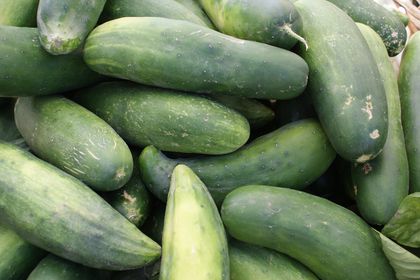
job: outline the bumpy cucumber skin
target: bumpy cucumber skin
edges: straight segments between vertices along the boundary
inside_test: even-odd
[[[33,28],[5,26],[0,26],[0,51],[1,55],[0,64],[0,96],[30,96],[60,93],[84,87],[98,82],[102,79],[98,74],[90,70],[84,63],[80,54],[74,54],[58,57],[50,56],[41,46],[38,39],[37,29]]]
[[[166,207],[162,245],[162,257],[160,275],[160,280],[182,280],[186,279],[203,280],[229,280],[229,261],[228,246],[224,227],[217,208],[210,194],[203,183],[191,169],[184,165],[178,165],[174,170],[172,175],[171,184]]]
[[[317,280],[318,278],[307,268],[295,260],[285,255],[269,249],[237,241],[232,239],[229,243],[230,273],[230,280],[254,280],[258,279],[271,280],[276,280],[280,279],[285,280]]]
[[[228,194],[222,205],[221,211],[222,219],[230,235],[242,241],[269,248],[288,255],[299,261],[315,273],[321,280],[353,280],[368,279],[395,280],[395,273],[383,253],[380,242],[365,222],[352,212],[325,199],[298,191],[289,189],[255,185],[241,187]]]
[[[205,22],[206,22],[206,25],[211,28],[214,29],[214,25],[213,24],[210,20],[205,12],[200,5],[196,0],[174,0],[177,2],[188,8],[188,9],[199,17]]]
[[[420,37],[419,33],[415,33],[411,38],[404,52],[400,67],[400,71],[398,80],[400,95],[401,105],[402,121],[404,132],[406,148],[409,165],[409,176],[410,192],[420,192],[420,97],[419,93],[420,89],[420,80],[418,76],[420,72]]]
[[[291,48],[296,44],[297,40],[291,36],[284,28],[286,27],[294,32],[298,32],[302,26],[301,18],[292,3],[288,0],[208,0],[199,0],[201,5],[217,28],[219,30],[224,33],[238,38],[260,42],[287,49]]]
[[[363,163],[376,157],[382,150],[386,140],[388,127],[386,98],[383,83],[375,61],[364,38],[351,18],[334,5],[324,0],[299,0],[294,3],[303,20],[302,35],[306,40],[310,48],[301,47],[300,54],[308,64],[310,69],[308,88],[320,121],[334,148],[341,157],[349,161]]]
[[[106,0],[81,0],[77,1],[69,0],[39,0],[37,15],[37,25],[39,33],[39,38],[41,43],[45,50],[54,55],[61,55],[70,53],[81,47],[88,34],[95,26],[102,11],[105,4]]]
[[[0,250],[1,254],[0,269],[0,279],[5,280],[17,280],[26,279],[27,276],[40,260],[45,256],[46,252],[28,243],[22,239],[15,233],[2,225],[0,225]]]
[[[356,193],[356,202],[361,214],[368,223],[381,225],[386,224],[396,212],[403,198],[408,195],[409,181],[409,172],[408,161],[406,153],[404,137],[401,121],[401,109],[399,95],[397,77],[390,61],[385,47],[380,37],[374,30],[367,26],[359,23],[358,26],[366,40],[373,55],[376,61],[385,87],[388,106],[388,118],[389,126],[387,139],[382,153],[372,161],[359,165],[353,165],[352,172],[352,176]]]
[[[24,239],[33,244],[54,254],[81,264],[95,268],[113,270],[122,270],[139,268],[156,260],[160,255],[160,246],[146,236],[89,188],[78,180],[57,168],[10,144],[0,142],[0,219]]]
[[[197,95],[169,90],[147,87],[127,82],[108,82],[76,94],[75,100],[99,116],[111,125],[125,140],[134,145],[143,147],[149,145],[153,145],[165,151],[208,154],[223,154],[235,151],[248,140],[250,133],[249,124],[245,118],[237,112],[218,103]]]
[[[261,43],[241,40],[189,22],[178,20],[150,17],[142,18],[121,18],[104,23],[93,30],[86,41],[84,52],[84,58],[88,66],[95,71],[110,76],[130,80],[148,85],[201,93],[218,93],[248,97],[267,99],[285,99],[292,98],[300,94],[306,88],[308,69],[307,64],[297,55],[288,51]]]
[[[403,50],[407,39],[407,33],[404,24],[397,14],[393,13],[374,1],[370,0],[327,0],[347,13],[355,22],[359,22],[368,25],[376,32],[377,32],[382,39],[387,49],[389,56],[396,56]]]
[[[206,185],[216,203],[220,204],[228,193],[239,186],[250,183],[259,184],[268,184],[281,187],[301,189],[310,184],[326,171],[336,155],[318,122],[307,119],[289,124],[257,139],[233,153],[220,156],[191,158],[187,159],[169,159],[152,146],[146,147],[139,157],[140,171],[143,181],[148,189],[158,198],[165,202],[168,191],[170,176],[176,164],[181,163],[190,167]]]
[[[38,4],[39,0],[2,0],[0,3],[0,25],[6,25],[24,27],[36,27],[36,16]]]
[[[60,96],[40,96],[38,97],[27,97],[19,98],[15,106],[15,115],[16,125],[27,143],[36,155],[74,176],[96,190],[101,191],[110,191],[118,189],[127,183],[131,176],[133,168],[133,158],[127,145],[121,138],[107,123],[91,112],[70,100]]]

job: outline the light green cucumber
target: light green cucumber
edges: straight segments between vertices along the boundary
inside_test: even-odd
[[[36,27],[36,16],[38,4],[39,0],[0,0],[0,24],[5,25],[25,27]]]
[[[174,0],[177,2],[183,5],[188,8],[188,9],[199,17],[205,22],[206,22],[206,25],[212,28],[213,27],[214,27],[213,23],[210,20],[207,15],[201,7],[197,0]]]

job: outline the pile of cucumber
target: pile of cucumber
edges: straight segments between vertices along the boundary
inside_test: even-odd
[[[420,280],[420,104],[420,35],[406,33],[407,16],[388,10],[373,0],[52,0],[0,0],[0,280],[103,280],[275,280]],[[389,59],[399,54],[402,58],[397,72]]]

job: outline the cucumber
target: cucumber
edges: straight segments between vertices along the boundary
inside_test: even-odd
[[[160,201],[155,201],[155,204],[148,218],[145,222],[141,229],[144,233],[155,241],[160,244],[162,244],[162,236],[164,223],[165,209],[165,204],[158,202]]]
[[[307,118],[316,118],[316,114],[310,97],[310,93],[306,91],[304,93],[297,97],[293,99],[287,100],[280,100],[276,101],[275,109],[276,123],[281,126],[286,124],[292,122]]]
[[[177,2],[183,5],[187,8],[192,12],[202,19],[202,20],[207,23],[205,24],[211,28],[214,28],[214,26],[212,22],[210,20],[207,15],[201,7],[197,0],[174,0]]]
[[[89,188],[78,180],[57,168],[10,144],[0,142],[0,220],[7,225],[24,239],[37,246],[59,256],[78,263],[98,269],[119,270],[133,269],[141,267],[156,260],[160,255],[160,246],[146,236]]]
[[[302,36],[308,41],[309,49],[301,46],[300,54],[308,64],[310,69],[310,75],[308,87],[315,110],[326,133],[332,145],[340,156],[349,161],[363,163],[376,157],[382,150],[386,140],[388,127],[387,118],[387,106],[384,88],[378,68],[366,42],[352,19],[334,5],[324,0],[299,0],[294,3],[303,20]]]
[[[260,42],[287,49],[291,48],[297,43],[296,34],[302,27],[302,22],[298,13],[292,3],[288,0],[197,0],[203,8],[217,28],[219,30],[224,33],[238,38]]]
[[[229,263],[228,246],[225,231],[217,208],[208,191],[203,183],[194,173],[191,169],[184,165],[178,165],[173,171],[165,214],[162,249],[162,257],[160,273],[160,280],[180,280],[189,279],[200,280],[204,279],[209,280],[229,280]]]
[[[152,0],[108,0],[105,5],[100,21],[104,22],[123,17],[159,17],[175,19],[184,20],[206,27],[212,28],[212,26],[208,19],[205,21],[188,8],[174,0],[162,0],[158,1]]]
[[[25,27],[36,27],[36,17],[38,4],[39,0],[0,0],[0,25],[5,25]]]
[[[409,176],[409,169],[405,146],[403,130],[401,122],[401,109],[399,96],[397,76],[391,63],[388,58],[386,49],[380,37],[374,30],[367,26],[362,24],[357,24],[367,42],[372,53],[377,63],[384,84],[388,106],[388,118],[389,126],[387,139],[382,153],[372,161],[359,165],[353,165],[352,172],[353,181],[357,190],[356,201],[361,214],[365,220],[371,224],[383,225],[387,223],[397,211],[400,204],[404,197],[408,196]]]
[[[86,109],[70,100],[59,96],[40,96],[38,97],[24,97],[17,100],[15,107],[15,118],[17,127],[31,149],[35,154],[84,182],[95,190],[102,191],[109,191],[118,189],[128,182],[131,176],[133,168],[133,158],[127,145],[115,131],[104,121]]]
[[[13,109],[14,107],[14,101],[12,102],[8,100],[7,99],[8,102],[4,104],[0,104],[0,140],[8,142],[11,142],[18,139],[22,137],[19,132],[16,126],[15,122]]]
[[[205,93],[218,93],[248,97],[271,99],[285,99],[292,98],[300,94],[306,88],[308,69],[307,64],[297,55],[291,52],[271,46],[255,42],[241,40],[186,21],[152,17],[142,18],[121,18],[107,22],[94,29],[87,39],[84,51],[84,58],[89,67],[100,73],[114,77],[135,81],[143,84],[194,92]]]
[[[83,45],[85,39],[89,33],[95,26],[104,7],[106,0],[81,0],[77,1],[69,0],[39,0],[39,4],[37,14],[37,23],[39,34],[39,39],[45,50],[54,55],[59,55],[71,53],[79,48]]]
[[[80,54],[75,54],[58,57],[51,56],[40,45],[37,34],[37,29],[33,28],[6,26],[0,26],[0,92],[0,96],[27,96],[42,95],[60,93],[84,87],[95,83],[101,80],[100,76],[88,68],[84,63]]]
[[[0,264],[0,279],[5,280],[18,280],[25,279],[31,271],[44,256],[46,253],[42,250],[28,243],[19,237],[16,233],[2,225],[0,225],[0,253],[1,257]]]
[[[145,147],[139,158],[140,170],[143,181],[151,192],[162,201],[166,201],[169,186],[170,176],[175,166],[179,163],[187,165],[199,175],[200,179],[204,182],[216,203],[220,204],[228,193],[239,186],[250,183],[259,184],[269,184],[281,187],[301,189],[310,184],[326,171],[334,159],[335,154],[318,122],[307,119],[289,124],[256,139],[246,146],[233,153],[221,156],[189,158],[185,159],[169,159],[152,146]]]
[[[74,99],[110,124],[123,138],[133,145],[140,146],[154,145],[160,149],[167,151],[190,153],[213,154],[224,154],[234,151],[243,145],[249,139],[250,129],[247,120],[241,115],[235,111],[206,98],[186,93],[143,86],[127,82],[108,82],[76,94]]]
[[[298,191],[289,189],[254,185],[241,187],[230,193],[224,201],[221,210],[222,219],[230,235],[242,241],[272,249],[290,256],[305,265],[321,279],[326,280],[355,280],[368,279],[395,280],[395,275],[382,250],[380,241],[375,236],[370,227],[360,218],[352,212],[325,199]]]
[[[374,0],[327,0],[347,13],[355,22],[359,22],[367,25],[377,32],[382,39],[390,56],[396,56],[403,50],[407,39],[407,34],[403,23],[398,15],[388,10]]]
[[[416,32],[411,38],[405,50],[402,58],[398,80],[400,94],[401,104],[402,123],[404,132],[406,148],[409,165],[409,176],[410,192],[420,192],[420,97],[418,93],[420,89],[420,81],[418,78],[418,74],[420,70],[420,35]]]
[[[254,280],[258,279],[271,280],[276,280],[280,279],[285,280],[314,280],[318,279],[313,273],[304,266],[295,260],[287,256],[265,248],[233,240],[229,240],[229,247],[230,271],[230,280]]]

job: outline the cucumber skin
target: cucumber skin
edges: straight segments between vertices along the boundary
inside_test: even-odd
[[[149,145],[154,145],[163,150],[176,152],[210,154],[223,154],[233,152],[243,145],[249,138],[250,130],[248,121],[241,115],[235,111],[206,98],[191,94],[169,90],[147,87],[128,82],[110,82],[99,85],[75,95],[75,100],[108,122],[125,140],[134,145],[143,147]]]
[[[191,169],[184,165],[178,165],[173,171],[165,214],[162,244],[162,258],[159,280],[181,280],[185,279],[204,280],[230,280],[228,246],[224,227],[218,210],[211,196],[206,187],[203,183]]]
[[[39,34],[39,40],[46,51],[53,55],[62,55],[70,53],[81,47],[85,39],[89,33],[95,26],[107,0],[81,0],[77,1],[69,0],[39,0],[37,15],[37,23]]]
[[[291,36],[283,28],[287,26],[296,33],[302,28],[302,22],[298,13],[292,3],[288,0],[201,0],[197,0],[201,5],[217,28],[219,30],[224,33],[238,38],[265,43],[286,49],[290,49],[296,44],[297,40]]]
[[[26,279],[27,276],[37,264],[46,254],[44,251],[28,243],[22,239],[16,234],[16,233],[0,224],[0,250],[1,254],[0,269],[0,279],[5,280],[17,280]]]
[[[221,156],[191,158],[187,159],[169,159],[152,146],[146,147],[139,157],[140,171],[143,181],[152,193],[161,200],[165,202],[168,191],[170,176],[175,166],[179,163],[189,166],[200,178],[204,182],[216,203],[220,204],[226,195],[237,187],[249,183],[270,184],[281,187],[301,189],[310,184],[325,172],[334,159],[335,154],[318,122],[308,119],[287,125],[257,139],[233,153]]]
[[[58,96],[20,97],[15,106],[15,115],[16,125],[27,143],[36,155],[58,167],[64,171],[84,182],[92,188],[99,191],[110,191],[118,189],[127,183],[131,176],[133,168],[133,158],[127,145],[115,131],[104,121],[88,110],[68,99]]]
[[[29,96],[53,94],[60,93],[84,87],[98,82],[103,79],[96,73],[90,70],[84,63],[80,54],[74,54],[57,57],[52,56],[45,51],[41,46],[39,42],[36,28],[4,26],[0,26],[0,43],[0,51],[1,55],[0,64],[0,96]]]
[[[420,35],[415,33],[410,39],[403,55],[400,66],[400,70],[398,80],[401,104],[402,122],[405,138],[406,149],[409,165],[409,176],[410,192],[420,192],[420,124],[420,99],[418,93],[420,89],[420,82],[418,78],[418,74],[420,70]]]
[[[181,4],[187,8],[192,12],[202,19],[206,24],[209,28],[215,29],[214,25],[213,24],[205,12],[200,5],[196,0],[174,0],[177,2]]]
[[[407,38],[407,33],[404,24],[401,20],[398,15],[388,10],[373,0],[327,0],[347,13],[354,21],[368,25],[376,32],[377,32],[382,39],[387,49],[389,56],[396,56],[404,49]]]
[[[189,22],[162,18],[146,17],[144,18],[122,18],[110,21],[95,28],[89,36],[84,49],[84,59],[88,66],[95,71],[110,76],[134,81],[143,84],[200,93],[218,93],[248,97],[267,99],[285,99],[292,98],[300,94],[306,88],[308,69],[307,64],[297,55],[291,52],[271,46],[255,42],[241,40]]]
[[[299,261],[313,271],[321,280],[353,280],[368,279],[395,280],[395,273],[384,255],[380,242],[376,238],[368,225],[360,218],[352,212],[325,199],[298,191],[289,189],[255,185],[241,187],[228,194],[222,205],[221,211],[222,219],[229,234],[238,239],[245,242],[269,248],[288,255]]]
[[[122,270],[138,268],[154,261],[160,256],[160,246],[147,237],[89,188],[78,180],[55,167],[10,144],[0,142],[0,219],[24,239],[31,243],[56,255],[93,268],[113,270]]]
[[[0,3],[0,25],[6,25],[22,27],[36,27],[36,17],[38,4],[39,0],[2,0]]]
[[[397,77],[390,61],[385,47],[380,37],[374,30],[367,26],[359,23],[358,26],[364,36],[377,63],[385,87],[388,106],[388,118],[389,126],[387,139],[382,153],[372,161],[359,165],[353,165],[352,170],[352,177],[355,185],[357,206],[364,219],[371,224],[383,225],[387,223],[397,211],[400,204],[404,198],[408,195],[409,183],[409,172],[408,161],[406,153],[403,129],[401,122],[401,109],[399,95]]]
[[[303,20],[303,27],[301,36],[305,38],[309,46],[307,50],[302,45],[299,52],[308,64],[310,69],[310,75],[308,87],[317,114],[323,127],[338,155],[347,160],[353,162],[363,163],[376,157],[382,150],[385,143],[388,129],[386,96],[378,68],[366,42],[352,19],[334,5],[324,0],[299,0],[294,3]]]

